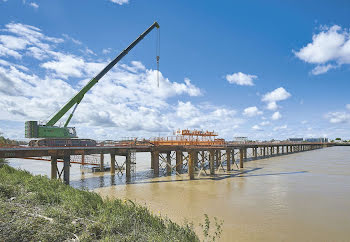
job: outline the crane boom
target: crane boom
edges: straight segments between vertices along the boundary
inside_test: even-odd
[[[44,143],[46,142],[55,144],[59,143],[63,142],[67,143],[69,141],[65,141],[62,139],[69,138],[77,138],[75,128],[73,127],[67,127],[78,105],[81,101],[86,93],[114,66],[132,49],[147,35],[155,28],[159,28],[159,24],[155,22],[135,40],[114,59],[99,73],[92,79],[71,99],[67,103],[45,124],[40,124],[36,121],[26,121],[25,126],[25,138],[47,138],[51,140],[40,140]],[[75,104],[75,106],[72,112],[69,116],[63,127],[54,126]],[[54,141],[55,138],[58,138],[56,143]],[[36,140],[34,143],[38,143]],[[158,62],[159,57],[157,57]]]
[[[151,26],[134,41],[125,49],[112,61],[99,73],[92,79],[90,80],[88,84],[83,87],[77,94],[58,111],[46,124],[46,126],[52,126],[56,124],[73,106],[79,104],[83,97],[105,74],[125,56],[134,47],[150,32],[155,28],[159,28],[159,24],[155,21]],[[68,119],[64,126],[66,127],[72,117],[74,112],[72,112],[72,113]]]

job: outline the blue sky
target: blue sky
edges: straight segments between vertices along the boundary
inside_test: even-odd
[[[350,4],[346,1],[251,1],[238,2],[234,1],[142,1],[138,0],[44,1],[0,0],[0,132],[14,138],[24,138],[24,120],[46,120],[105,65],[156,20],[161,24],[161,56],[160,63],[161,81],[159,89],[156,84],[156,31],[152,32],[123,59],[120,64],[116,67],[92,89],[79,106],[71,124],[78,128],[78,136],[100,139],[116,139],[128,136],[149,137],[161,135],[170,135],[174,129],[190,128],[216,130],[223,138],[230,139],[235,136],[247,136],[253,139],[267,140],[294,137],[338,137],[349,138],[350,104],[347,93],[349,89],[350,59],[349,20]]]

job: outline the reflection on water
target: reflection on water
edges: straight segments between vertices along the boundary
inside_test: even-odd
[[[189,181],[188,175],[154,178],[149,168],[150,160],[149,154],[137,154],[137,175],[129,184],[125,185],[125,176],[102,173],[96,173],[82,172],[79,165],[72,165],[71,172],[71,185],[78,188],[93,190],[106,197],[131,199],[147,206],[156,213],[160,213],[167,216],[180,223],[186,218],[197,224],[203,221],[203,214],[207,214],[211,217],[215,216],[224,220],[222,241],[348,241],[350,236],[350,147],[332,147],[324,149],[305,152],[284,156],[278,156],[268,159],[262,159],[246,162],[243,170],[235,170],[231,172],[221,172],[214,177],[202,176],[200,180]],[[50,162],[13,159],[9,164],[31,171],[32,173],[50,175]]]

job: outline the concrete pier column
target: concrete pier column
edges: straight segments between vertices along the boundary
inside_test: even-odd
[[[167,170],[166,168],[167,172],[167,175],[171,175],[171,169],[172,171],[171,166],[171,152],[169,152],[171,151],[167,152],[167,161],[168,165],[167,163]]]
[[[247,159],[247,148],[242,149],[244,150],[244,159]]]
[[[69,185],[70,183],[70,156],[68,155],[69,156],[64,156],[63,159],[64,163],[63,168],[63,180],[66,185]]]
[[[195,156],[194,151],[190,151],[189,153],[188,168],[188,172],[190,180],[193,180],[194,178],[194,154]]]
[[[104,170],[104,154],[100,154],[100,171],[103,172]]]
[[[281,146],[282,154],[284,154],[284,146],[283,145]]]
[[[229,150],[226,150],[227,164],[227,171],[230,171],[231,169],[231,150],[227,149]]]
[[[151,152],[151,169],[154,169],[154,152]]]
[[[129,150],[126,155],[126,180],[128,183],[131,179],[131,155]]]
[[[273,153],[273,149],[274,149],[271,145],[270,150],[270,154],[272,157]]]
[[[83,154],[81,155],[82,165],[85,165],[85,154]]]
[[[57,179],[57,157],[55,156],[51,156],[51,179]]]
[[[215,173],[214,161],[215,157],[215,152],[214,150],[210,150],[209,153],[209,157],[210,173],[212,175],[216,174]]]
[[[235,162],[235,158],[234,149],[231,150],[232,154],[231,157],[232,161],[232,164],[236,163]]]
[[[257,158],[257,148],[254,148],[254,156],[256,160]]]
[[[112,154],[110,154],[111,162],[110,173],[113,174],[115,174],[115,165],[116,159],[115,154],[110,153]]]
[[[243,163],[244,157],[245,149],[241,148],[240,151],[240,168],[244,168],[244,164]]]
[[[176,170],[179,174],[180,173],[182,172],[183,164],[183,158],[182,151],[176,151]]]
[[[198,167],[198,156],[199,152],[198,151],[194,151],[193,155],[194,161],[194,167]]]
[[[220,162],[221,164],[221,150],[217,150],[216,153],[216,169],[220,168],[219,167]]]
[[[153,168],[154,174],[155,176],[159,176],[159,151],[155,150],[157,151],[152,151],[153,155]]]
[[[279,154],[279,146],[276,147],[277,151],[278,152],[276,152],[278,156]]]
[[[263,155],[265,158],[266,154],[266,147],[263,147]]]

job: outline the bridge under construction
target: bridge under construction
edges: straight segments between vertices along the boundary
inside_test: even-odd
[[[88,164],[98,166],[100,171],[104,171],[106,167],[104,161],[104,155],[109,154],[111,159],[109,172],[112,174],[119,172],[125,173],[126,178],[126,182],[130,182],[132,177],[132,173],[136,171],[132,168],[136,165],[136,152],[148,152],[151,154],[150,167],[156,177],[160,175],[160,171],[164,170],[165,175],[178,175],[187,172],[189,179],[199,179],[202,175],[209,176],[213,176],[217,171],[222,170],[228,172],[234,169],[244,169],[244,162],[251,159],[267,158],[273,156],[283,155],[322,148],[335,145],[332,143],[303,143],[281,142],[277,143],[261,142],[242,143],[226,142],[222,143],[221,139],[217,140],[218,143],[207,144],[207,139],[203,143],[192,140],[192,144],[187,143],[183,144],[174,144],[174,140],[168,139],[164,139],[158,144],[147,144],[134,142],[130,144],[119,144],[104,146],[100,145],[93,147],[8,147],[0,148],[0,158],[27,158],[51,161],[51,179],[62,179],[65,184],[70,184],[70,163],[86,165]],[[121,156],[125,157],[125,162],[121,164],[116,163],[116,156]],[[92,162],[85,158],[92,155],[99,157]],[[58,169],[57,162],[63,162],[63,167],[61,171]],[[182,137],[181,143],[186,141]]]

